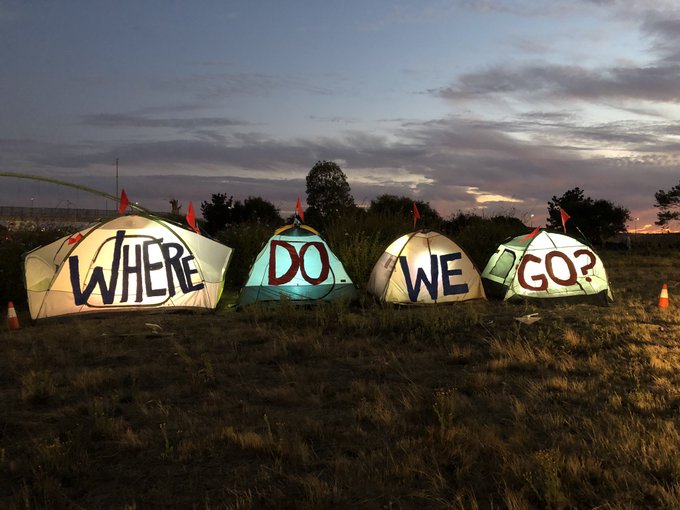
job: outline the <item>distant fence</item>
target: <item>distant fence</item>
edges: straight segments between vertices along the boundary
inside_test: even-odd
[[[63,226],[93,223],[117,214],[117,210],[109,209],[59,208],[0,206],[0,224],[12,230],[26,228],[32,229],[38,227]],[[171,217],[170,213],[150,212],[153,216],[164,217]]]
[[[680,233],[662,233],[660,234],[641,234],[633,235],[632,243],[635,247],[645,249],[680,249]]]
[[[0,206],[0,220],[6,223],[15,221],[22,222],[29,221],[34,222],[47,221],[45,222],[88,223],[111,215],[115,212],[111,210],[75,208],[61,208],[27,207]]]
[[[609,239],[605,243],[605,248],[616,250],[623,250],[627,249],[649,251],[660,249],[680,249],[680,233],[639,234],[620,234]]]

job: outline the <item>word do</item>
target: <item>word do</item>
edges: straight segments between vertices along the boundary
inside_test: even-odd
[[[273,240],[270,245],[269,272],[268,270],[269,285],[283,285],[290,282],[299,273],[305,281],[313,285],[317,285],[325,281],[328,277],[330,269],[329,260],[329,256],[325,246],[322,242],[309,242],[302,244],[298,252],[295,246],[287,242],[283,241]],[[285,250],[289,257],[290,264],[286,271],[277,277],[277,248],[281,248]],[[320,264],[319,274],[315,277],[308,275],[306,264],[310,264],[310,260],[314,260],[314,264]],[[307,253],[310,248],[314,248],[318,255],[318,259],[314,259],[306,258]]]

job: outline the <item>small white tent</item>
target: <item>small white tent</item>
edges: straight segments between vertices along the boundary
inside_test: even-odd
[[[482,274],[485,290],[489,296],[495,296],[506,300],[514,298],[572,298],[582,300],[599,300],[604,303],[613,300],[606,272],[601,260],[592,248],[570,236],[536,229],[532,234],[518,236],[503,242],[489,260]]]
[[[24,270],[30,312],[33,319],[90,312],[141,310],[157,307],[192,307],[214,309],[221,297],[225,274],[232,252],[231,248],[160,218],[144,215],[130,215],[114,217],[29,252],[24,258]]]
[[[422,230],[402,236],[389,245],[372,270],[366,290],[383,302],[403,304],[418,304],[441,303],[486,298],[478,270],[462,248],[449,238],[436,232]]]

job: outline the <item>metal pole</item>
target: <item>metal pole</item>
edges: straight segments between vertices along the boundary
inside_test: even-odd
[[[120,201],[119,193],[119,189],[118,168],[119,158],[116,158],[116,204],[116,208],[120,207],[119,206],[119,199]]]

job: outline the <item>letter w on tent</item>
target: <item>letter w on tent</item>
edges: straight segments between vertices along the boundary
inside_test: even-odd
[[[77,255],[69,257],[70,279],[73,292],[75,305],[80,306],[86,304],[95,287],[99,286],[102,294],[102,300],[104,304],[113,304],[117,282],[120,263],[121,248],[125,235],[125,231],[118,231],[116,235],[114,253],[111,271],[111,278],[107,286],[105,279],[102,266],[94,268],[92,275],[85,289],[81,291],[80,287],[79,260]]]
[[[427,290],[430,295],[431,299],[436,300],[438,294],[437,290],[439,274],[437,255],[430,255],[431,273],[431,280],[428,280],[425,270],[421,267],[417,268],[415,284],[412,282],[407,257],[403,256],[399,256],[400,265],[405,276],[405,280],[409,297],[412,302],[417,302],[421,286],[423,282]]]

